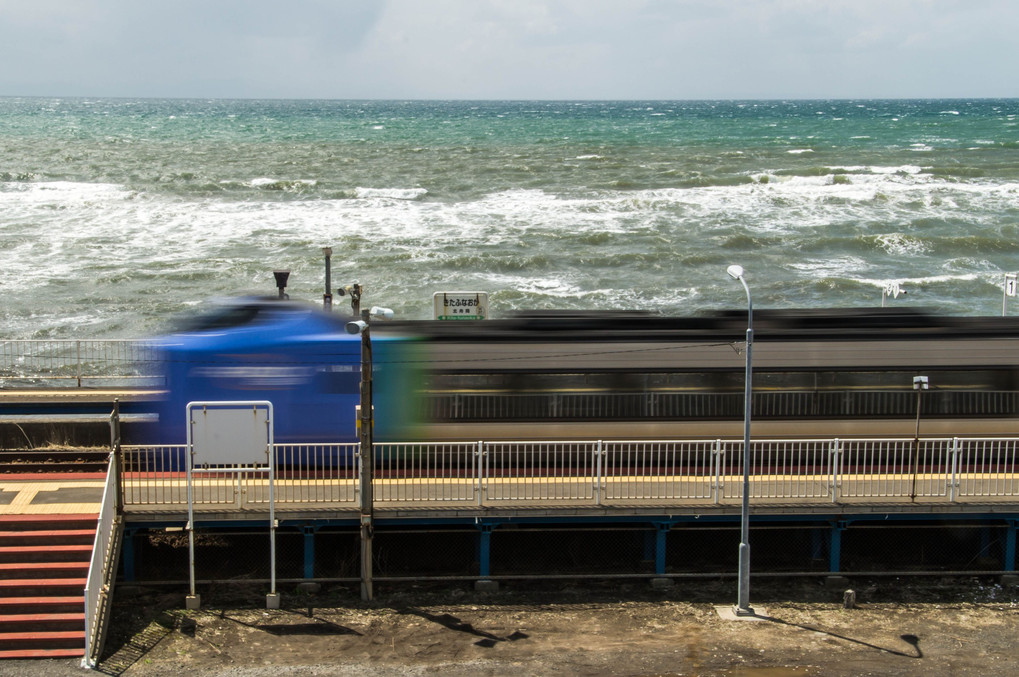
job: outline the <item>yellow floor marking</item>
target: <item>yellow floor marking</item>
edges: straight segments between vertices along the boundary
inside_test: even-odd
[[[16,493],[10,504],[0,506],[0,514],[24,515],[29,514],[62,514],[99,513],[100,503],[57,503],[32,505],[38,493],[55,491],[66,488],[101,488],[105,487],[105,482],[100,480],[90,481],[54,482],[36,481],[14,482],[0,482],[0,491]]]

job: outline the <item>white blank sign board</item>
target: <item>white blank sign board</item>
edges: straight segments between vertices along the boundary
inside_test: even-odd
[[[215,467],[237,465],[269,465],[269,450],[272,444],[272,404],[267,401],[245,402],[192,402],[187,405],[188,427],[188,443],[191,450],[191,467]]]

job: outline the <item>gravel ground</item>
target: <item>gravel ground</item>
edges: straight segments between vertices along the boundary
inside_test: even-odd
[[[853,582],[858,604],[850,610],[842,606],[844,590],[825,586],[822,581],[763,582],[754,586],[751,600],[762,616],[755,620],[727,620],[717,607],[729,608],[736,594],[731,581],[684,581],[665,591],[651,590],[646,582],[589,583],[567,586],[504,583],[499,593],[476,593],[468,586],[439,588],[407,585],[379,590],[375,601],[363,603],[353,588],[335,587],[314,595],[284,594],[283,610],[266,610],[262,590],[233,587],[205,591],[201,611],[184,611],[182,592],[164,589],[119,593],[100,673],[115,675],[226,675],[240,677],[270,677],[292,675],[365,675],[370,676],[579,675],[782,677],[872,675],[974,676],[1019,674],[1019,589],[1002,587],[990,579],[913,580],[877,579]],[[0,662],[0,675],[81,676],[77,661],[40,660]]]

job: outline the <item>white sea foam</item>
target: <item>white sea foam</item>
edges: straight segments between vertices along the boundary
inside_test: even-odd
[[[357,187],[355,191],[356,198],[385,198],[399,200],[414,200],[424,196],[428,193],[427,188],[375,188]]]
[[[0,204],[4,204],[6,208],[16,209],[20,207],[36,208],[43,205],[49,204],[56,208],[62,208],[68,205],[97,204],[109,200],[118,200],[130,195],[131,191],[119,185],[102,183],[84,183],[64,181],[35,182],[9,182],[0,184]]]
[[[518,275],[494,274],[483,275],[489,282],[499,287],[509,288],[524,293],[536,294],[541,296],[563,298],[576,298],[582,294],[582,289],[576,284],[567,280],[562,276],[550,276],[532,275],[525,272]]]
[[[876,240],[882,248],[890,254],[899,256],[904,255],[915,255],[924,253],[928,251],[929,247],[926,243],[919,239],[911,236],[899,233],[890,233],[876,236]]]
[[[868,266],[867,262],[862,258],[855,256],[839,256],[820,259],[797,260],[790,264],[789,268],[808,274],[811,278],[826,277],[849,277],[854,274],[858,274],[861,270],[865,270]]]
[[[866,167],[867,171],[874,174],[902,174],[915,175],[919,174],[923,171],[922,167],[914,165],[882,166],[875,166],[871,165]]]
[[[975,273],[952,275],[940,275],[917,277],[908,277],[877,279],[865,278],[857,279],[858,283],[874,286],[883,289],[889,285],[896,283],[909,294],[911,287],[916,288],[939,285],[955,282],[969,282],[978,280],[982,277]]]
[[[771,176],[768,183],[624,190],[577,190],[561,195],[550,189],[517,188],[460,200],[419,200],[426,188],[364,189],[356,199],[296,199],[222,200],[214,196],[182,200],[173,196],[138,192],[114,184],[66,183],[0,183],[0,206],[6,218],[0,233],[0,265],[4,265],[7,294],[59,300],[60,316],[79,317],[86,305],[94,317],[109,320],[136,294],[185,298],[273,288],[269,272],[276,267],[292,268],[292,296],[311,298],[320,293],[319,246],[334,245],[334,279],[364,282],[408,315],[422,304],[416,297],[453,283],[476,284],[491,291],[512,290],[517,304],[543,303],[545,307],[615,307],[625,288],[634,306],[674,312],[688,304],[729,304],[717,298],[714,255],[742,232],[765,245],[746,255],[762,270],[778,271],[779,284],[820,277],[867,280],[879,287],[890,277],[888,262],[874,262],[840,249],[839,238],[852,243],[877,222],[885,232],[871,237],[878,257],[893,257],[912,275],[906,262],[930,254],[930,242],[906,230],[918,218],[998,225],[996,215],[1019,209],[1019,183],[947,181],[910,165],[847,167],[851,184],[831,184],[831,176]],[[954,275],[906,278],[914,286],[984,281],[986,265],[961,264]],[[825,252],[802,256],[793,253],[820,233],[832,238]],[[45,321],[55,332],[74,333],[74,325]],[[624,266],[611,264],[615,255],[626,256]],[[96,296],[109,300],[108,307],[90,302]],[[81,325],[101,331],[102,322]]]
[[[314,180],[292,179],[280,179],[264,177],[259,177],[246,182],[246,185],[255,188],[277,188],[281,189],[303,187],[311,188],[316,186],[318,182]]]

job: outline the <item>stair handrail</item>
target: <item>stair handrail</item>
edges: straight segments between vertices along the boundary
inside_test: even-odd
[[[111,429],[111,451],[90,564],[84,592],[85,616],[85,652],[81,664],[83,668],[95,669],[103,648],[112,605],[116,571],[123,531],[122,505],[120,496],[122,451],[120,441],[119,401],[115,401],[110,419]]]

